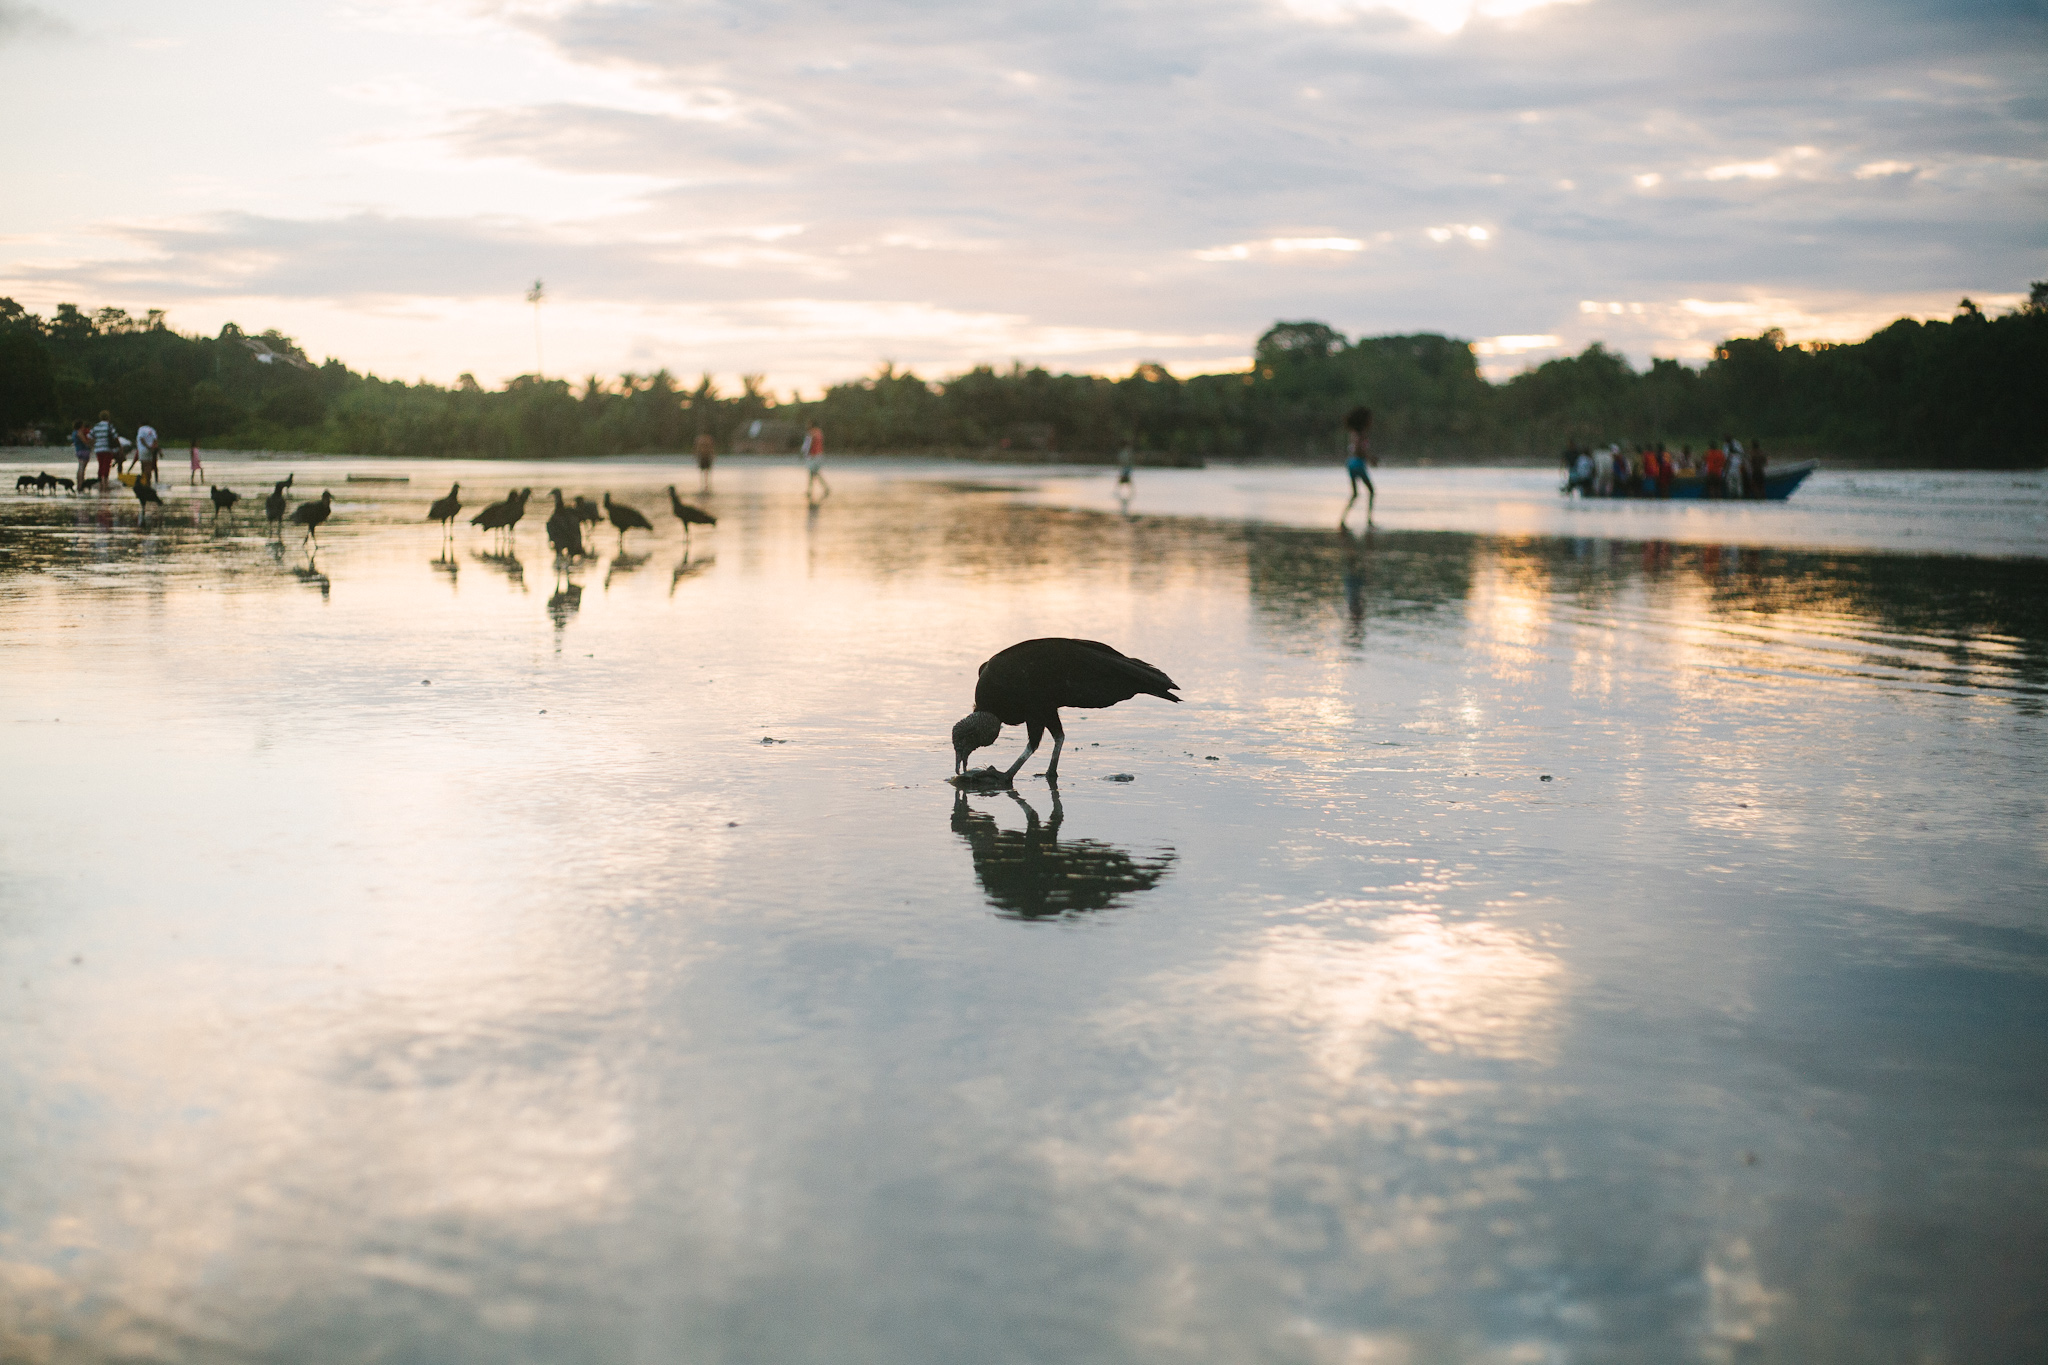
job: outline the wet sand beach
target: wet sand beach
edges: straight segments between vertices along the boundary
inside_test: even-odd
[[[178,482],[142,532],[133,496],[0,495],[0,1359],[36,1361],[2023,1361],[2048,1348],[2048,785],[2048,482],[2039,475],[1821,474],[1784,506],[1573,506],[1544,471],[1380,471],[1378,525],[1338,532],[1342,471],[1141,470],[1128,515],[1107,472],[843,461],[815,507],[796,463],[721,461],[710,497],[681,462],[222,461],[207,468],[249,497],[231,518]],[[1014,792],[957,793],[947,735],[995,650],[1043,634],[1100,638],[1171,673],[1185,698],[1071,713],[1057,792],[1028,764]],[[656,532],[588,531],[592,558],[558,569],[540,528],[550,488],[637,505]],[[336,493],[317,551],[264,530],[260,496],[291,471],[295,501]],[[538,489],[508,549],[467,522],[488,500]],[[685,543],[662,486],[719,516]],[[447,540],[425,510],[459,478],[465,507]]]

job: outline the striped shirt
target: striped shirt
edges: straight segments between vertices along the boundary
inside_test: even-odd
[[[91,437],[95,454],[112,452],[118,443],[119,435],[110,420],[103,420],[91,429]]]

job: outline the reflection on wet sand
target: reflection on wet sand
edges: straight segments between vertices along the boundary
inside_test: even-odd
[[[1504,1060],[1552,1061],[1565,998],[1562,963],[1527,932],[1483,920],[1451,921],[1433,907],[1415,906],[1390,910],[1384,903],[1343,900],[1307,907],[1267,930],[1252,963],[1255,1009],[1284,1021],[1301,1036],[1322,1068],[1335,1080],[1350,1081],[1388,1036],[1402,1035],[1435,1052]]]
[[[560,581],[547,603],[547,611],[554,628],[556,650],[560,650],[563,632],[580,609],[583,590],[582,585],[564,579]]]
[[[2044,564],[1391,530],[1370,534],[1023,506],[1002,489],[850,473],[814,519],[797,470],[740,467],[724,487],[717,573],[664,521],[652,546],[672,577],[621,558],[611,593],[582,598],[606,554],[528,586],[515,556],[443,599],[485,535],[461,524],[451,551],[419,517],[454,472],[350,494],[312,559],[258,536],[135,531],[106,507],[0,502],[0,681],[11,783],[0,783],[4,1074],[19,1120],[0,1129],[0,1359],[961,1360],[989,1341],[1031,1358],[1348,1361],[1989,1359],[2041,1321],[2044,1100],[2024,1078],[2048,1070],[2040,788]],[[943,830],[931,805],[961,687],[991,648],[1047,632],[1114,637],[1196,680],[1187,711],[1125,712],[1086,753],[1141,780],[1052,791],[955,797]],[[130,789],[156,794],[138,856],[81,856],[78,813]],[[603,475],[648,506],[673,471]],[[509,465],[467,470],[478,484],[559,480]]]
[[[330,597],[331,581],[328,575],[321,571],[310,557],[305,565],[292,567],[292,574],[302,583],[318,589],[323,599]]]
[[[685,553],[675,566],[671,578],[668,595],[673,599],[677,586],[686,578],[701,574],[716,562],[715,555],[694,559],[687,547]]]
[[[525,586],[523,563],[510,551],[496,552],[472,551],[473,558],[498,570],[505,575],[508,581],[524,590]]]
[[[616,579],[625,577],[646,563],[651,556],[650,552],[635,555],[622,552],[614,555],[607,565],[603,586],[608,592]]]
[[[1021,831],[1003,830],[991,815],[972,809],[964,792],[956,793],[950,827],[969,844],[975,872],[991,907],[1008,918],[1035,920],[1107,909],[1129,895],[1151,889],[1168,873],[1176,855],[1171,848],[1161,848],[1154,857],[1136,857],[1122,848],[1089,839],[1059,839],[1064,813],[1057,785],[1051,787],[1051,818],[1042,825],[1036,809],[1014,790],[1003,793],[1023,809],[1027,826]]]

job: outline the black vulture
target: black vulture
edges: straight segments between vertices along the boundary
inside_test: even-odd
[[[242,496],[230,489],[208,485],[216,519],[221,511],[226,510],[232,515],[234,505]]]
[[[307,528],[307,539],[314,539],[319,525],[328,519],[331,514],[333,499],[332,491],[324,491],[320,498],[302,504],[291,513],[290,520]]]
[[[581,528],[573,507],[565,505],[561,491],[554,488],[550,493],[555,506],[546,523],[546,531],[550,544],[556,552],[580,558],[586,553],[581,537]]]
[[[472,518],[472,525],[493,531],[508,531],[521,519],[531,489],[514,489],[504,500],[488,505]]]
[[[1003,776],[1011,782],[1049,729],[1056,745],[1045,777],[1054,782],[1065,735],[1058,714],[1059,708],[1103,709],[1144,693],[1179,702],[1173,691],[1178,685],[1159,669],[1094,640],[1044,638],[1025,641],[999,652],[979,667],[974,711],[953,726],[956,772],[965,772],[969,754],[998,740],[1003,724],[1028,726],[1028,746]]]
[[[619,543],[622,550],[624,533],[632,529],[640,529],[652,532],[653,526],[645,516],[636,509],[628,505],[615,503],[608,492],[604,494],[603,503],[608,518],[619,531]]]
[[[39,488],[38,476],[24,473],[17,478],[16,491],[20,493]]]
[[[697,524],[716,525],[716,517],[698,507],[682,502],[679,498],[673,486],[668,486],[667,490],[673,513],[682,524],[685,531],[687,540],[692,526]]]
[[[139,504],[138,525],[141,525],[151,506],[162,507],[162,499],[151,482],[145,479],[138,479],[133,488]]]
[[[572,509],[580,525],[593,527],[603,520],[603,514],[599,506],[580,494],[574,501]]]
[[[445,530],[450,528],[453,517],[458,514],[462,506],[459,500],[459,483],[453,483],[448,495],[433,502],[430,507],[428,519],[441,522]]]
[[[293,482],[295,475],[289,475],[285,480],[276,482],[272,493],[266,497],[265,504],[266,520],[273,524],[282,524],[288,502],[285,491]]]

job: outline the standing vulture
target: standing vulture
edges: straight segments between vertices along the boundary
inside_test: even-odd
[[[448,495],[433,502],[429,510],[428,519],[443,523],[444,531],[452,528],[452,520],[461,510],[462,505],[459,499],[459,482],[452,484]]]
[[[573,507],[565,504],[560,489],[554,489],[550,492],[555,506],[546,523],[546,532],[552,548],[559,554],[582,558],[586,553],[582,540],[580,523]]]
[[[652,532],[652,525],[645,516],[632,506],[615,503],[608,492],[603,495],[604,509],[610,521],[619,530],[619,544],[622,551],[624,534],[631,529],[640,529]]]
[[[281,524],[286,512],[287,502],[286,489],[291,486],[295,477],[295,473],[275,483],[272,493],[265,498],[266,521],[275,524]]]
[[[290,520],[307,528],[307,540],[317,539],[317,528],[330,517],[334,498],[331,491],[323,491],[320,498],[302,504],[291,513]]]
[[[507,498],[498,502],[489,504],[471,519],[471,524],[493,532],[509,532],[523,516],[527,499],[531,493],[530,489],[512,489]]]
[[[682,502],[671,484],[667,490],[673,513],[683,526],[687,539],[693,525],[716,525],[716,517],[696,506]]]
[[[1004,724],[1028,726],[1028,746],[1003,776],[1011,781],[1037,748],[1045,731],[1053,734],[1056,745],[1045,777],[1054,782],[1065,735],[1057,712],[1063,707],[1102,709],[1144,693],[1178,703],[1181,699],[1172,693],[1178,685],[1161,670],[1097,641],[1062,638],[1041,638],[1018,643],[994,655],[979,668],[974,711],[954,725],[952,733],[957,772],[964,772],[971,752],[995,743]]]

